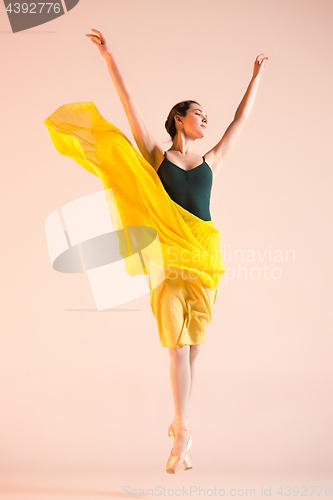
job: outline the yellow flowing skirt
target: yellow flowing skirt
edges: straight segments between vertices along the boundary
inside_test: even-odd
[[[137,150],[120,130],[102,117],[93,102],[77,102],[61,106],[44,121],[56,149],[60,154],[71,157],[83,168],[100,178],[103,184],[113,226],[117,233],[119,241],[119,253],[124,258],[126,272],[132,276],[148,274],[152,309],[158,324],[161,343],[167,347],[179,347],[185,344],[195,344],[203,342],[203,334],[211,316],[211,307],[215,301],[217,289],[221,275],[225,272],[220,252],[219,232],[212,221],[204,221],[174,202],[167,193],[156,171]],[[208,320],[200,324],[198,336],[189,334],[189,303],[191,290],[202,289],[202,300],[206,305],[205,315]],[[174,332],[178,327],[175,322],[164,317],[163,325],[158,312],[165,301],[167,289],[169,297],[173,292],[173,304],[175,302],[176,281],[179,289],[188,290],[176,299],[185,305],[179,313],[179,319],[186,317],[177,336]],[[202,317],[202,312],[199,307],[191,311],[197,317]],[[172,270],[178,270],[178,278],[170,279]],[[160,297],[162,303],[157,306],[156,298]],[[163,332],[170,330],[166,339]],[[201,302],[196,298],[192,304]],[[189,298],[185,303],[185,295]]]

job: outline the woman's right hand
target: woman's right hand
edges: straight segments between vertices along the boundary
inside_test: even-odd
[[[105,58],[109,55],[107,44],[105,39],[102,35],[101,32],[95,29],[91,29],[98,34],[96,35],[86,34],[86,36],[90,37],[90,38],[95,45],[97,45],[102,56]]]

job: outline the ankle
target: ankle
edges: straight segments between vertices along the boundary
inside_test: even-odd
[[[184,414],[175,414],[174,419],[174,421],[183,421],[188,419],[188,416]]]
[[[173,425],[173,426],[177,428],[181,428],[188,429],[188,416],[179,414],[176,414],[174,418]]]

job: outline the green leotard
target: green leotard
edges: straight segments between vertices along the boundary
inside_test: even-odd
[[[211,169],[203,156],[203,163],[196,167],[190,170],[185,170],[172,163],[166,156],[166,152],[164,152],[164,158],[157,171],[163,185],[172,200],[199,218],[205,221],[211,221],[210,208],[210,200],[213,176]]]

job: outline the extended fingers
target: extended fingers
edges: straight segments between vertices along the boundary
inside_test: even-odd
[[[97,35],[86,34],[86,36],[93,38],[95,38],[99,39],[99,36]]]
[[[263,52],[262,54],[258,55],[256,59],[256,62],[257,60],[258,64],[261,64],[263,60],[268,60],[268,57],[260,57],[265,55],[264,54]]]
[[[96,35],[94,35],[86,34],[86,36],[90,37],[92,41],[99,44],[103,44],[103,43],[100,38]]]
[[[98,33],[99,36],[101,40],[101,44],[103,44],[103,37],[100,31],[96,30],[97,29],[92,29],[92,31],[96,31],[94,32]]]

